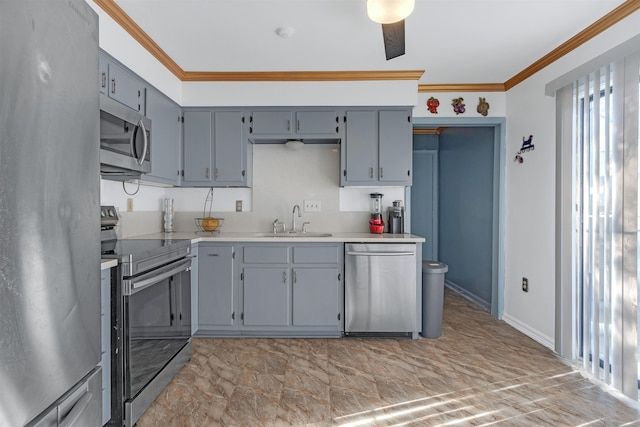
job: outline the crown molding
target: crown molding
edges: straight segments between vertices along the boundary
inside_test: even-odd
[[[504,84],[505,90],[509,90],[533,75],[580,46],[640,9],[640,0],[627,0],[619,6],[567,41],[538,60],[508,80]]]
[[[180,80],[184,75],[184,70],[171,58],[164,51],[141,27],[112,0],[92,0],[128,33],[137,41],[164,66]]]
[[[302,71],[280,72],[201,72],[189,71],[185,72],[181,80],[191,82],[238,81],[242,82],[251,81],[353,81],[376,80],[419,80],[425,70],[397,70],[395,71]]]
[[[422,93],[427,92],[505,92],[505,85],[501,83],[479,83],[475,84],[418,84],[418,92]]]
[[[420,80],[425,70],[375,71],[346,71],[274,72],[213,72],[185,71],[152,40],[113,0],[92,0],[100,7],[152,55],[181,81],[199,82],[224,81],[353,81],[376,80]],[[573,37],[508,80],[504,83],[454,84],[418,84],[418,92],[503,92],[512,88],[625,18],[640,9],[640,0],[627,0],[612,11]]]

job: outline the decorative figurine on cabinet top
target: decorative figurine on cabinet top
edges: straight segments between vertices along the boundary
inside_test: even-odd
[[[490,105],[489,104],[484,97],[479,97],[479,103],[477,107],[477,112],[481,114],[483,116],[487,116]]]
[[[435,98],[433,96],[428,99],[426,104],[428,109],[431,114],[438,114],[438,113],[437,109],[440,104],[439,99]]]
[[[465,113],[465,104],[462,102],[464,101],[462,97],[458,98],[456,98],[452,100],[453,111],[457,114],[456,115]]]

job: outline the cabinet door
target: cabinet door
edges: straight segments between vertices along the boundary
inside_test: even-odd
[[[243,324],[247,326],[287,326],[289,322],[289,309],[290,305],[289,292],[289,272],[288,268],[257,267],[243,268]]]
[[[210,328],[229,327],[234,325],[235,311],[234,307],[235,283],[235,264],[234,255],[235,247],[231,245],[227,246],[210,246],[201,244],[198,253],[199,260],[198,283],[198,315],[199,327],[205,329]]]
[[[342,145],[342,171],[341,182],[343,185],[347,183],[354,183],[362,185],[374,183],[377,179],[377,162],[378,152],[377,143],[378,139],[377,124],[377,111],[346,111],[345,136],[345,141]]]
[[[212,137],[212,113],[208,111],[184,111],[184,125],[183,129],[184,175],[183,184],[200,185],[211,185]]]
[[[337,268],[294,268],[293,273],[293,326],[337,326],[339,322],[339,283],[338,278],[339,272]]]
[[[180,133],[181,127],[180,122],[181,110],[179,105],[154,88],[150,87],[147,92],[147,115],[152,122],[151,162],[152,168],[150,173],[142,176],[142,180],[177,185],[179,180],[180,158]]]
[[[144,113],[144,106],[143,101],[145,97],[145,86],[142,80],[138,78],[130,71],[111,61],[108,65],[109,86],[108,91],[108,96],[135,110]]]
[[[216,111],[214,114],[214,172],[213,179],[216,184],[225,185],[246,185],[247,180],[246,161],[246,146],[247,142],[243,134],[242,111]]]
[[[295,133],[302,135],[319,134],[336,135],[339,133],[338,114],[334,111],[300,111],[296,113],[296,126]]]
[[[292,111],[255,111],[251,113],[250,126],[250,134],[257,135],[287,135],[292,133]]]
[[[383,111],[379,111],[379,165],[378,178],[381,183],[396,183],[400,185],[411,185],[412,177],[411,169],[412,161],[412,127],[410,118],[411,116],[410,112],[406,110],[394,111]]]

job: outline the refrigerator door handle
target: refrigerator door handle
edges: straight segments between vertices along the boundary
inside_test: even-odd
[[[59,427],[71,427],[75,425],[78,420],[85,411],[90,404],[93,399],[92,393],[88,391],[79,399],[65,418],[60,420]]]

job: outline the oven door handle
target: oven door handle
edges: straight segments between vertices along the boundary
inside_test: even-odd
[[[154,285],[169,277],[181,272],[186,271],[190,268],[191,262],[191,258],[187,258],[185,259],[167,266],[158,270],[152,271],[139,277],[123,280],[123,294],[127,296],[137,293],[141,290]]]

